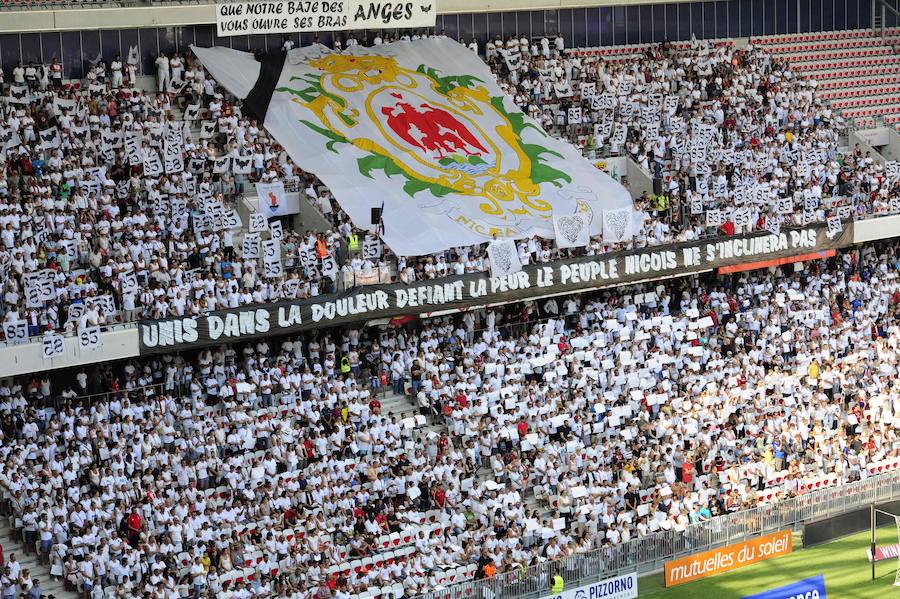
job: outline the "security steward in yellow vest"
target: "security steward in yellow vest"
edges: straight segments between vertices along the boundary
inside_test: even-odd
[[[357,233],[354,231],[349,234],[348,239],[348,248],[350,253],[353,254],[357,253],[359,250],[359,239]]]
[[[552,576],[551,583],[551,595],[558,595],[562,593],[564,589],[564,581],[562,577],[557,573]]]

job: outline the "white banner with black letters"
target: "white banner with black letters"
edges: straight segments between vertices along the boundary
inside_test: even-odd
[[[83,329],[78,332],[78,347],[81,352],[94,351],[102,347],[102,338],[101,331],[99,326],[91,326]]]
[[[252,34],[291,33],[328,30],[337,31],[367,29],[374,30],[406,28],[434,28],[436,23],[437,0],[404,1],[346,0],[320,1],[295,0],[290,1],[261,0],[253,2],[230,2],[216,5],[217,37]]]
[[[45,359],[52,359],[64,355],[65,351],[65,339],[62,335],[56,334],[45,334],[42,339],[42,357]]]

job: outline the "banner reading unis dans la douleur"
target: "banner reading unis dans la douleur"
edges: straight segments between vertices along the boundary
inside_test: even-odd
[[[757,263],[771,259],[803,256],[808,259],[827,256],[832,249],[851,245],[853,238],[853,222],[847,222],[839,234],[829,236],[826,227],[814,226],[771,234],[736,236],[578,258],[544,264],[529,264],[519,272],[497,277],[476,273],[437,280],[358,287],[338,294],[224,310],[205,315],[140,323],[140,343],[141,355],[288,334],[315,328],[355,323],[403,315],[426,315],[438,311],[455,311],[483,305],[506,303],[550,295],[569,293],[673,276],[679,276],[738,264]]]
[[[476,54],[447,37],[365,47],[356,45],[339,54],[319,45],[291,50],[282,64],[256,62],[252,54],[219,47],[193,50],[210,74],[232,94],[243,99],[245,108],[262,119],[268,132],[281,144],[299,167],[318,176],[357,227],[373,230],[372,209],[382,207],[383,240],[397,255],[416,256],[499,238],[556,237],[554,219],[563,223],[563,230],[575,240],[586,226],[590,234],[618,241],[631,239],[633,203],[628,190],[585,159],[573,145],[548,135],[503,93],[487,66]]]
[[[218,37],[252,34],[286,33],[364,29],[434,28],[436,20],[436,0],[428,0],[411,2],[355,0],[291,0],[261,0],[250,2],[229,2],[216,5]]]

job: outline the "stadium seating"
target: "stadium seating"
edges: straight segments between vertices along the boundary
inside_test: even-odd
[[[871,128],[882,124],[900,128],[900,102],[897,97],[900,90],[900,56],[890,42],[898,33],[892,29],[884,39],[867,29],[832,32],[823,32],[757,37],[750,41],[779,60],[789,61],[792,69],[815,80],[822,99],[830,101],[832,107],[858,128]]]

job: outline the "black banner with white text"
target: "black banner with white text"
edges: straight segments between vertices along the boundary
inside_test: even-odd
[[[476,273],[433,280],[358,287],[338,294],[218,311],[206,315],[144,322],[140,324],[140,355],[290,334],[309,329],[343,325],[404,315],[422,315],[442,311],[458,311],[477,306],[515,302],[548,295],[572,293],[671,276],[681,276],[727,266],[825,251],[850,245],[853,239],[853,225],[851,221],[843,224],[839,232],[822,225],[782,231],[778,234],[758,233],[646,248],[525,266],[521,271],[500,277],[491,277],[486,273]]]

